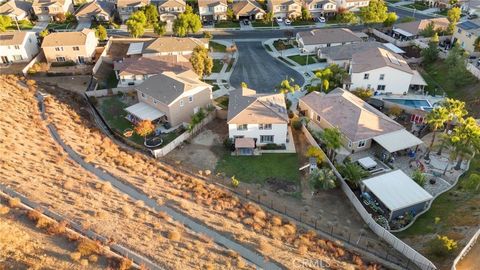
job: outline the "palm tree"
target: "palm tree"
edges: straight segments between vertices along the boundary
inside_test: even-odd
[[[439,150],[441,148],[446,149],[449,154],[448,156],[448,160],[443,172],[443,175],[445,175],[447,171],[449,166],[453,161],[457,159],[458,155],[458,149],[456,143],[452,139],[453,136],[445,133],[446,134],[441,134],[440,143],[438,146]]]
[[[309,177],[309,181],[311,186],[316,189],[319,190],[326,190],[335,188],[336,186],[335,176],[332,170],[328,169],[315,169],[317,170],[313,170]]]
[[[433,133],[431,142],[428,148],[427,152],[424,159],[428,160],[430,159],[429,155],[434,144],[437,130],[443,127],[445,123],[448,119],[448,112],[446,108],[444,107],[436,107],[438,108],[434,108],[431,112],[427,114],[426,121],[432,130]]]
[[[321,89],[322,93],[324,91],[328,91],[328,89],[330,85],[329,79],[333,76],[333,73],[330,68],[326,68],[316,72],[315,75],[316,78],[312,79],[315,80],[320,80]]]
[[[458,154],[457,165],[453,168],[456,170],[460,170],[460,167],[464,159],[472,156],[476,153],[480,151],[480,127],[472,116],[462,120],[459,126],[455,127],[452,137],[452,141],[456,144],[456,150]]]
[[[321,134],[320,133],[320,138],[327,148],[327,155],[329,159],[333,162],[334,159],[336,154],[335,150],[339,149],[342,146],[341,141],[341,133],[339,129],[337,128],[325,128]]]
[[[452,122],[456,120],[458,122],[468,113],[466,109],[465,108],[465,102],[449,98],[447,98],[443,104],[443,108],[444,107],[447,109],[448,113],[447,121],[447,125],[444,132],[448,132],[451,128]],[[437,155],[441,155],[443,148],[443,144],[441,144],[438,150]]]
[[[369,173],[362,168],[357,164],[355,163],[349,162],[342,165],[339,168],[339,170],[340,174],[350,183],[356,188],[358,187],[359,183],[361,180],[369,175]]]

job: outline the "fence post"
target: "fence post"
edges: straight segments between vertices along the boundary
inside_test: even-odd
[[[317,219],[315,219],[315,229],[317,229]]]

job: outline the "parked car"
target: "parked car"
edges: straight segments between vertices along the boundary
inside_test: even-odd
[[[245,25],[249,25],[249,21],[248,20],[244,20],[243,23]]]
[[[320,17],[318,18],[320,23],[325,23],[326,21],[325,17]]]
[[[478,18],[478,15],[476,14],[471,14],[469,15],[468,16],[469,21],[470,20]]]
[[[285,25],[291,25],[291,20],[289,19],[285,19]]]
[[[276,17],[275,19],[277,23],[279,23],[283,22],[283,19],[280,17]]]
[[[468,61],[468,62],[472,63],[475,62],[475,61],[477,57],[475,56],[469,56]]]

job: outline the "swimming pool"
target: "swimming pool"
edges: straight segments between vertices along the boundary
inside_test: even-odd
[[[428,110],[432,108],[432,106],[428,100],[423,99],[386,99],[384,98],[383,100],[398,104],[407,106],[415,108],[420,109]]]

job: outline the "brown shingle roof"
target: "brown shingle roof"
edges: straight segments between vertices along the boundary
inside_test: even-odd
[[[300,99],[322,118],[332,125],[339,128],[343,135],[353,142],[372,138],[376,136],[400,130],[405,128],[384,114],[374,108],[366,102],[347,91],[340,88],[338,88],[325,95],[318,92],[313,92],[305,96]]]
[[[65,0],[35,0],[32,2],[32,6],[37,7],[41,7],[53,5],[63,6],[65,2]]]
[[[109,2],[103,1],[93,1],[84,5],[77,11],[75,15],[79,17],[83,16],[88,17],[92,17],[90,16],[101,14],[103,13],[108,15],[112,15],[114,10],[114,4]]]
[[[86,43],[87,37],[89,33],[94,31],[86,28],[79,32],[59,32],[51,33],[45,37],[42,43],[41,47],[47,47],[64,46],[85,45]]]
[[[121,62],[114,62],[114,70],[118,70],[120,76],[127,75],[140,75],[155,74],[159,74],[165,71],[171,71],[177,73],[186,71],[192,69],[192,65],[188,59],[181,55],[170,55],[166,56],[144,57],[135,58],[135,57],[130,58],[126,58]]]
[[[206,89],[212,87],[212,86],[203,82],[198,79],[198,75],[190,70],[180,73],[168,72],[164,72],[160,74],[150,77],[138,86],[135,88],[139,91],[146,94],[167,105],[171,103],[182,94],[189,91],[194,89],[194,88],[202,86]]]
[[[358,73],[376,69],[388,66],[389,67],[403,71],[408,73],[413,74],[412,70],[401,55],[394,53],[382,48],[377,47],[373,47],[366,50],[355,53],[352,57],[352,73]]]
[[[208,39],[201,39],[186,37],[188,38],[166,37],[160,37],[146,44],[144,48],[143,53],[154,53],[165,52],[188,51],[193,51],[195,47],[199,46],[204,46],[208,45]]]
[[[0,33],[0,46],[5,46],[18,45],[22,44],[25,39],[26,35],[30,32],[23,31],[19,31],[21,32],[10,32]]]
[[[118,0],[117,2],[117,6],[119,7],[136,6],[144,6],[148,4],[149,2],[149,0]]]
[[[253,1],[248,0],[244,1],[234,2],[232,5],[232,10],[235,15],[242,16],[249,16],[253,14],[256,14],[260,12],[265,14],[265,11],[255,2]]]
[[[229,97],[229,101],[227,123],[230,124],[258,124],[265,123],[269,124],[288,123],[288,117],[284,94],[258,94],[253,89],[243,88],[230,92]]]
[[[443,18],[424,19],[422,20],[403,23],[401,23],[394,25],[394,28],[398,28],[402,30],[406,31],[414,35],[418,35],[421,31],[425,29],[427,25],[431,22],[433,22],[437,30],[443,29],[444,30],[448,28],[449,22],[447,18],[441,17]]]
[[[24,1],[17,1],[11,0],[7,2],[0,6],[0,14],[3,15],[12,15],[19,16],[26,13],[31,9],[32,3]]]
[[[198,6],[200,7],[215,6],[220,4],[225,5],[227,5],[227,0],[198,0]]]
[[[158,4],[159,7],[184,7],[186,6],[186,2],[182,0],[166,0],[162,1],[159,1]]]
[[[334,43],[357,42],[363,41],[349,29],[343,28],[325,28],[323,29],[318,29],[307,31],[299,32],[298,35],[302,38],[304,46],[305,45],[325,44]]]

